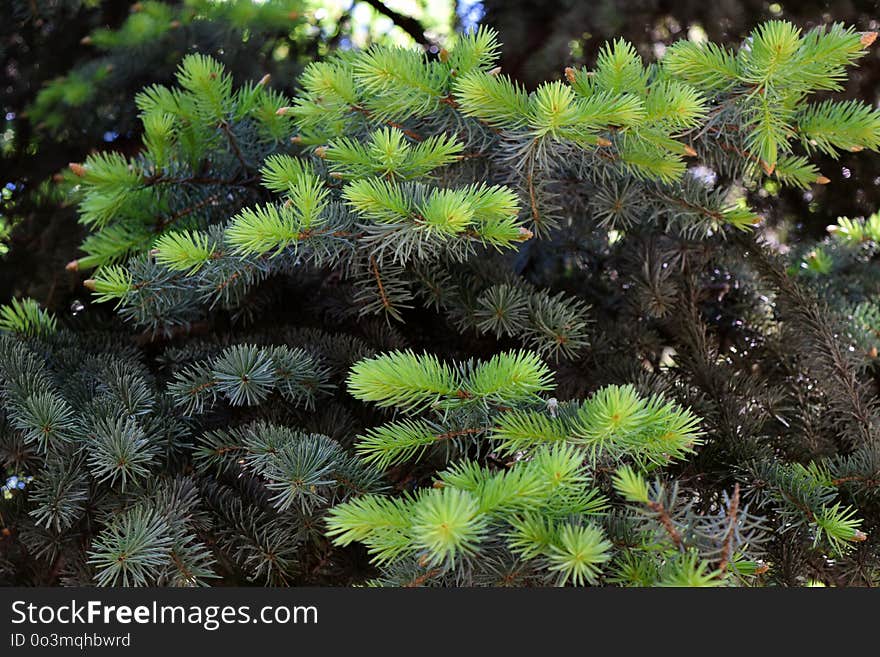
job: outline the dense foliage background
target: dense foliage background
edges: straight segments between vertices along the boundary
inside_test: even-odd
[[[0,459],[8,477],[0,523],[0,582],[39,584],[383,584],[876,585],[880,580],[880,417],[878,411],[880,324],[880,171],[878,2],[449,1],[101,2],[97,0],[15,0],[0,29],[2,248],[0,270],[0,378],[6,411],[0,423]],[[793,38],[789,58],[835,59],[816,80],[780,65],[779,80],[752,69],[756,40],[786,44],[786,26],[770,20],[785,20],[833,45]],[[694,72],[690,59],[708,40],[746,54],[716,76]],[[789,112],[771,138],[753,140],[756,92]],[[807,102],[862,100],[857,110],[809,116]],[[575,97],[595,102],[596,123]],[[384,46],[413,48],[412,58]]]

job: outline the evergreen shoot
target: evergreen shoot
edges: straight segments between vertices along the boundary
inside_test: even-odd
[[[86,234],[76,258],[55,272],[84,287],[67,312],[19,288],[0,308],[0,584],[91,586],[317,585],[422,586],[874,586],[880,583],[880,369],[880,215],[822,218],[830,227],[822,240],[788,238],[773,210],[783,194],[811,195],[832,182],[828,162],[880,150],[880,109],[840,93],[877,36],[836,22],[804,30],[786,20],[761,23],[736,47],[704,40],[678,39],[651,63],[622,37],[603,45],[587,67],[559,64],[557,77],[528,88],[500,67],[501,45],[494,29],[480,26],[427,49],[376,43],[364,49],[323,48],[284,80],[240,68],[201,48],[175,58],[175,79],[145,80],[133,101],[134,147],[108,144],[71,163],[61,178]],[[188,2],[179,6],[146,1],[116,28],[94,31],[91,43],[111,56],[164,44],[179,30],[230,24],[238,34],[270,34],[288,16],[287,35],[299,34],[299,3]],[[42,91],[33,110],[61,134],[56,109],[115,89],[97,66],[89,74],[75,69]]]

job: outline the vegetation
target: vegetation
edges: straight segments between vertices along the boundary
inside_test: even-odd
[[[1,459],[8,474],[1,507],[0,578],[11,583],[187,586],[204,584],[442,586],[618,585],[657,586],[874,585],[878,579],[876,491],[880,475],[880,417],[877,410],[878,218],[840,218],[821,243],[780,245],[749,192],[759,189],[811,191],[831,182],[816,162],[880,148],[880,110],[836,94],[877,37],[837,23],[804,31],[779,19],[758,25],[739,49],[699,40],[678,40],[653,64],[622,38],[603,45],[592,67],[565,67],[563,76],[528,90],[497,67],[501,47],[494,31],[481,26],[432,50],[385,44],[331,52],[304,66],[295,89],[277,90],[265,76],[242,81],[214,56],[190,53],[180,61],[173,84],[148,84],[135,97],[142,145],[132,152],[100,150],[68,166],[85,238],[67,270],[80,277],[91,299],[72,315],[51,312],[34,299],[14,299],[0,309]]]

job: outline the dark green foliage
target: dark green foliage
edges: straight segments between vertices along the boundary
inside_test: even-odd
[[[236,345],[219,351],[213,360],[180,370],[172,377],[146,365],[131,347],[101,334],[72,335],[65,329],[36,340],[5,336],[0,339],[0,359],[5,421],[0,446],[7,471],[21,473],[22,486],[9,489],[3,513],[4,521],[15,527],[17,548],[8,554],[22,563],[14,581],[51,584],[50,571],[70,584],[191,586],[208,584],[219,576],[234,581],[272,584],[320,581],[322,575],[301,570],[311,558],[326,558],[328,547],[314,525],[323,509],[353,494],[382,490],[381,474],[347,453],[337,440],[315,431],[299,430],[269,422],[235,420],[234,407],[261,401],[274,404],[279,418],[305,404],[312,414],[318,397],[327,405],[332,369],[321,364],[323,349],[340,348],[335,336],[315,334],[308,351],[282,346]],[[195,399],[184,382],[198,370],[208,372],[217,391]],[[338,339],[348,353],[352,340],[343,336]],[[190,414],[195,403],[200,416]],[[183,366],[179,352],[173,360]],[[38,472],[31,480],[23,473]],[[242,383],[246,376],[255,388]]]

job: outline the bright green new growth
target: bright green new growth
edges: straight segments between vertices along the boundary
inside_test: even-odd
[[[55,332],[57,328],[57,322],[55,316],[49,312],[40,308],[38,302],[33,299],[28,298],[21,300],[13,298],[10,303],[0,306],[0,331],[5,331],[28,337],[49,335]]]
[[[493,430],[493,438],[503,452],[510,454],[547,442],[567,441],[583,447],[594,462],[607,459],[618,460],[625,458],[635,459],[641,466],[662,465],[686,458],[702,442],[698,419],[686,409],[655,396],[646,399],[639,396],[631,385],[604,387],[583,403],[564,406],[554,417],[545,411],[515,411],[501,416]]]
[[[503,537],[511,551],[526,560],[535,560],[557,584],[572,583],[578,585],[596,582],[602,564],[608,560],[611,546],[601,529],[590,520],[605,510],[607,504],[597,492],[587,487],[589,479],[576,450],[564,446],[542,450],[530,461],[521,463],[506,471],[493,472],[471,461],[462,462],[440,473],[436,487],[418,492],[412,497],[394,501],[378,496],[364,496],[335,507],[328,516],[328,533],[338,545],[346,545],[356,541],[364,543],[378,565],[416,557],[421,566],[439,571],[463,566],[478,554],[484,543]]]
[[[354,364],[348,379],[348,388],[352,395],[363,401],[371,401],[382,407],[393,406],[408,412],[436,408],[455,409],[477,404],[485,405],[500,404],[534,398],[538,392],[549,389],[550,372],[535,354],[527,352],[512,352],[496,355],[489,362],[452,368],[428,354],[419,355],[406,351],[385,354]]]
[[[461,189],[426,190],[416,187],[403,187],[396,183],[379,179],[365,179],[349,184],[342,193],[349,205],[361,215],[380,224],[390,224],[400,238],[403,230],[413,235],[424,235],[423,239],[438,234],[446,237],[465,236],[496,247],[507,247],[532,236],[517,219],[518,205],[515,193],[508,188],[478,184]]]
[[[880,213],[875,212],[865,219],[852,219],[845,217],[838,218],[836,225],[830,226],[828,229],[831,233],[834,240],[850,245],[858,245],[865,242],[872,242],[880,245]]]
[[[383,469],[423,455],[430,448],[450,441],[483,436],[502,454],[528,453],[544,445],[567,443],[582,449],[591,462],[632,460],[644,467],[663,465],[687,457],[702,442],[698,419],[687,410],[656,396],[641,398],[632,386],[606,386],[586,401],[559,403],[539,397],[551,389],[549,371],[535,354],[526,352],[498,354],[487,362],[451,367],[428,355],[417,356],[411,352],[393,352],[355,363],[348,378],[348,391],[357,398],[384,407],[394,407],[409,414],[428,410],[442,413],[442,419],[401,419],[369,430],[356,444],[359,455]],[[480,408],[482,424],[473,422],[473,416],[463,417],[464,425],[456,420],[456,413],[467,413]]]
[[[146,248],[158,237],[162,264],[185,271],[197,265],[189,248],[182,253],[174,251],[175,241],[160,238],[170,228],[184,231],[176,242],[179,247],[193,229],[203,228],[212,223],[220,188],[232,187],[235,196],[249,197],[249,178],[264,149],[276,148],[288,133],[289,119],[277,111],[287,103],[283,97],[259,84],[246,84],[234,92],[231,77],[218,62],[204,55],[190,55],[183,60],[177,73],[178,89],[152,85],[139,94],[136,100],[144,130],[144,152],[130,162],[119,153],[99,153],[88,157],[84,163],[70,166],[81,179],[80,221],[95,230],[82,246],[87,255],[77,260],[75,266],[83,269],[118,262]],[[190,191],[183,200],[177,194],[180,185]]]
[[[735,54],[715,45],[680,41],[673,44],[662,61],[663,69],[685,81],[724,92],[728,96],[725,102],[743,115],[749,129],[746,145],[758,164],[770,175],[778,166],[789,168],[792,162],[792,141],[798,139],[808,152],[816,148],[832,155],[838,150],[876,149],[880,141],[880,114],[873,108],[855,101],[825,101],[819,104],[803,102],[815,91],[839,91],[845,78],[845,68],[864,55],[873,38],[839,24],[814,28],[806,33],[785,21],[769,21],[752,32],[747,47]],[[803,167],[799,172],[787,171],[796,184],[811,184],[815,179],[815,168]]]
[[[235,253],[261,256],[272,250],[276,256],[287,247],[293,247],[295,252],[297,243],[312,236],[327,220],[321,216],[327,207],[328,191],[306,162],[283,155],[274,155],[268,159],[261,170],[262,184],[267,188],[285,197],[284,205],[267,205],[246,209],[233,218],[226,231],[225,240]]]
[[[703,515],[679,497],[677,484],[647,483],[645,472],[692,455],[702,442],[699,417],[657,396],[641,397],[632,386],[605,386],[584,402],[562,402],[540,396],[550,390],[549,372],[536,356],[527,352],[500,353],[488,361],[448,365],[431,356],[394,351],[355,363],[349,376],[348,389],[358,399],[397,409],[401,415],[358,436],[355,451],[364,461],[384,470],[411,460],[458,459],[437,474],[433,486],[399,498],[372,495],[355,498],[329,511],[328,533],[337,545],[363,542],[384,575],[375,583],[414,584],[450,581],[480,563],[513,559],[524,582],[584,585],[610,581],[632,585],[724,585],[756,574],[761,568],[745,556],[755,538],[754,521],[738,494],[724,500],[727,516]],[[600,485],[610,471],[619,501],[607,498]],[[488,464],[471,459],[470,455],[492,455]]]
[[[394,128],[382,128],[373,132],[364,144],[343,136],[333,141],[323,150],[322,156],[330,165],[330,171],[339,177],[356,179],[374,176],[383,176],[390,179],[412,180],[422,178],[435,169],[458,161],[464,146],[454,138],[446,135],[436,135],[414,145],[401,130]]]
[[[697,127],[706,114],[705,101],[699,91],[689,85],[666,79],[649,85],[649,75],[632,46],[620,40],[604,49],[595,72],[567,70],[569,85],[559,82],[545,83],[531,95],[492,68],[498,46],[494,33],[483,29],[461,38],[446,58],[434,63],[412,52],[378,46],[352,59],[311,65],[303,78],[305,92],[293,109],[304,143],[316,145],[329,143],[328,156],[356,163],[363,152],[344,137],[361,112],[375,119],[390,122],[444,112],[448,107],[493,127],[525,131],[532,139],[570,142],[585,148],[610,147],[608,128],[620,130],[619,157],[634,175],[670,182],[681,176],[685,168],[681,157],[689,152],[687,145],[674,139],[681,131]]]
[[[156,260],[170,269],[180,271],[196,272],[201,267],[213,256],[214,249],[207,235],[185,231],[166,234],[156,241]]]
[[[348,379],[349,392],[360,400],[376,402],[380,407],[393,406],[407,410],[417,410],[438,402],[441,398],[453,395],[458,388],[459,383],[451,368],[430,355],[417,356],[411,352],[393,352],[372,360],[361,361],[353,367]]]

